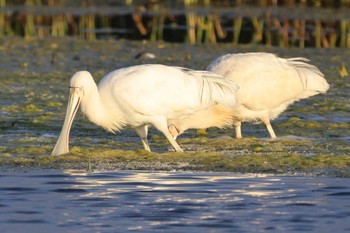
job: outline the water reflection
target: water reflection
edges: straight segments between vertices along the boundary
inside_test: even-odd
[[[275,176],[263,175],[241,175],[226,173],[183,173],[121,172],[89,173],[69,170],[64,172],[45,170],[28,173],[16,173],[6,172],[1,176],[0,199],[0,223],[5,232],[24,232],[29,228],[41,232],[51,230],[57,232],[120,232],[128,230],[146,232],[168,231],[173,232],[196,232],[200,231],[211,232],[263,232],[269,230],[280,232],[307,231],[317,232],[342,231],[350,230],[350,192],[349,179]]]

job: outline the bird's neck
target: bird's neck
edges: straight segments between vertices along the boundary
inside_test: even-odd
[[[122,128],[123,123],[122,125],[121,119],[117,119],[119,114],[112,114],[113,111],[106,106],[105,105],[101,99],[100,95],[96,86],[89,94],[84,96],[81,103],[81,108],[84,115],[93,123],[103,128],[108,131],[112,131],[113,132]]]

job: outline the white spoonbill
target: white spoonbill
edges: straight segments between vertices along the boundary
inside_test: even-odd
[[[207,71],[196,71],[178,67],[174,67],[156,64],[149,64],[129,67],[110,72],[103,78],[97,86],[89,72],[85,71],[80,71],[74,74],[70,81],[70,94],[65,118],[61,133],[51,155],[59,155],[69,153],[69,132],[76,113],[80,105],[83,113],[92,122],[111,132],[118,131],[127,126],[133,128],[140,137],[145,150],[151,151],[147,141],[148,125],[152,125],[164,134],[176,151],[183,151],[168,130],[169,122],[182,118],[186,118],[197,112],[218,104],[232,108],[235,104],[235,93],[238,87],[234,82]]]
[[[285,59],[269,53],[243,53],[239,54],[229,54],[221,56],[211,62],[206,69],[214,73],[221,75],[225,78],[236,82],[240,88],[236,96],[237,104],[233,112],[233,124],[234,124],[237,138],[241,138],[241,122],[252,121],[262,121],[266,126],[271,138],[276,138],[276,136],[270,122],[286,109],[289,105],[296,101],[325,92],[329,89],[329,85],[320,70],[316,67],[308,63],[308,59],[300,57]]]

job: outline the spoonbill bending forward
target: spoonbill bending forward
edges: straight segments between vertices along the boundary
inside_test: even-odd
[[[246,53],[244,54],[229,54],[219,57],[210,63],[206,69],[214,73],[221,75],[225,78],[236,82],[240,88],[236,96],[237,103],[232,114],[237,138],[241,138],[241,122],[250,121],[262,121],[266,126],[271,138],[275,138],[276,136],[272,127],[269,121],[274,119],[295,101],[319,94],[324,93],[329,89],[329,85],[320,70],[316,67],[308,63],[308,59],[300,57],[287,59],[280,58],[273,54],[267,53]]]
[[[140,137],[145,150],[151,151],[147,141],[148,125],[152,125],[164,134],[176,151],[182,151],[180,147],[170,133],[171,122],[180,119],[185,119],[218,104],[227,108],[233,108],[235,104],[235,95],[238,88],[234,82],[207,71],[195,71],[184,68],[153,64],[134,66],[113,71],[109,73],[96,85],[90,73],[86,71],[80,71],[74,74],[70,81],[70,94],[65,118],[61,133],[51,155],[59,155],[69,153],[69,136],[71,125],[80,104],[82,111],[90,121],[112,132],[118,131],[127,126],[133,128]],[[228,118],[225,123],[231,124],[232,120]]]

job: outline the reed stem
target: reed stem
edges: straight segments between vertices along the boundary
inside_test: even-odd
[[[187,42],[191,44],[195,44],[196,40],[195,28],[196,24],[195,15],[193,12],[187,12],[186,16],[187,20]]]
[[[234,19],[233,28],[233,43],[236,47],[238,45],[239,41],[240,34],[242,25],[243,19],[242,17],[238,17]]]
[[[321,32],[322,34],[322,30],[321,27],[322,29],[321,23],[318,19],[315,23],[315,44],[316,48],[321,48],[322,46],[322,37]]]

